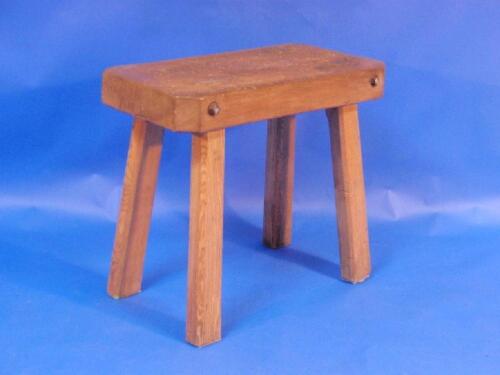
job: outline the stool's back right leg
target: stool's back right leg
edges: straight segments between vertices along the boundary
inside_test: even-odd
[[[294,176],[295,134],[296,121],[295,116],[288,116],[279,118],[268,120],[265,186],[264,217],[263,226],[264,227],[263,240],[264,244],[272,248],[277,248],[290,245],[292,234],[292,208]]]

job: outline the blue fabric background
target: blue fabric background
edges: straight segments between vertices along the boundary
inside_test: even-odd
[[[500,3],[496,1],[361,1],[304,0],[104,1],[2,1],[0,7],[0,374],[416,374],[498,374],[500,370],[500,227]],[[359,105],[374,272],[365,284],[354,286],[340,282],[327,123],[322,111],[298,116],[293,246],[275,253],[260,246],[266,123],[235,128],[227,131],[223,300],[223,342],[200,350],[183,343],[187,249],[190,136],[167,132],[146,266],[143,294],[117,302],[106,297],[105,286],[132,119],[100,104],[100,76],[107,66],[190,56],[290,42],[302,42],[386,61],[386,93],[384,99]]]

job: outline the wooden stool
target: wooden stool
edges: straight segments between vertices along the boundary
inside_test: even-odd
[[[127,297],[141,291],[144,259],[162,147],[164,128],[174,131],[192,133],[190,215],[186,340],[195,346],[203,346],[221,339],[221,267],[222,259],[225,128],[268,118],[267,149],[263,238],[266,245],[272,248],[287,246],[291,243],[293,178],[294,174],[295,113],[325,109],[329,123],[334,175],[342,279],[354,283],[363,281],[370,274],[370,261],[361,152],[358,123],[357,103],[381,97],[384,84],[384,63],[305,45],[290,44],[243,51],[169,61],[114,67],[104,71],[102,97],[104,103],[134,116],[133,124],[108,286],[108,293],[115,298]]]

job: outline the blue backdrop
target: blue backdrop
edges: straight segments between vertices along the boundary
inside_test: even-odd
[[[291,0],[117,1],[0,1],[0,374],[107,374],[114,373],[205,374],[430,374],[455,373],[498,374],[500,370],[500,251],[500,47],[500,3],[496,1],[373,1]],[[359,105],[373,264],[373,277],[357,287],[339,281],[331,165],[326,119],[321,111],[298,116],[293,246],[276,253],[260,246],[266,124],[233,128],[227,134],[223,301],[223,342],[200,350],[183,343],[187,249],[190,136],[167,132],[146,267],[143,294],[117,302],[106,297],[105,286],[132,119],[100,104],[100,77],[107,66],[190,56],[297,41],[386,61],[386,93],[384,99]]]

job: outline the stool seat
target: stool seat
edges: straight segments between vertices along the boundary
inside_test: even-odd
[[[102,97],[104,104],[174,131],[189,132],[202,132],[314,110],[343,106],[377,98],[383,94],[384,63],[375,60],[352,56],[312,46],[297,44],[288,44],[255,49],[167,61],[119,66],[107,69],[103,75]]]

